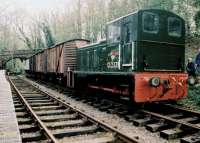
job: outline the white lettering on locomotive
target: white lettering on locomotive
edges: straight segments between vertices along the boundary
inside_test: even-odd
[[[118,68],[118,62],[107,62],[107,68]]]

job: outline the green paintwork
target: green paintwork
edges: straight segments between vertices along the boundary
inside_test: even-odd
[[[185,24],[184,20],[175,14],[168,11],[152,9],[146,10],[141,10],[123,17],[122,17],[107,24],[107,40],[80,48],[77,51],[78,60],[77,61],[77,72],[101,72],[99,73],[105,72],[114,73],[125,72],[129,73],[133,72],[154,71],[167,71],[184,72],[185,46]],[[180,28],[180,32],[181,36],[171,36],[168,34],[169,16],[171,19],[175,19],[181,24]],[[144,18],[145,13],[148,17],[147,18],[153,19],[155,24],[159,25],[152,28],[158,30],[154,33],[144,32],[143,28],[143,20],[150,20]],[[147,23],[147,29],[151,23]],[[177,29],[172,27],[172,31]]]

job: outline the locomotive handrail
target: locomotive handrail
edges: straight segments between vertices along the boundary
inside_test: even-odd
[[[138,42],[147,42],[156,43],[165,44],[174,45],[181,46],[186,44],[182,43],[184,44],[179,44],[166,42],[155,41],[149,40],[138,40]]]
[[[126,64],[122,64],[123,67],[132,67],[132,69],[133,71],[135,67],[134,66],[135,60],[134,62],[135,48],[135,42],[134,41],[130,43],[126,43],[122,46],[124,47],[125,46],[130,46],[131,48],[131,63]]]
[[[131,48],[131,52],[133,50],[132,47],[132,43],[126,43],[122,45],[124,46],[123,47],[124,49],[127,45],[127,47],[130,46]],[[131,63],[123,63],[122,66],[125,67],[132,67],[132,60]],[[131,58],[133,58],[132,56]],[[132,52],[131,53],[132,55]],[[124,57],[123,56],[123,58],[124,58]]]
[[[120,71],[121,67],[121,44],[119,42],[119,55],[118,68]]]
[[[125,67],[129,67],[133,65],[131,64],[123,64],[122,66]]]
[[[156,71],[169,72],[178,72],[183,71],[181,69],[177,70],[166,70],[154,69],[144,69],[144,71],[152,71],[152,72],[154,71],[158,72]]]
[[[135,59],[134,61],[135,57],[134,59],[135,55],[135,42],[133,40],[132,45],[132,70],[136,69],[135,68]]]

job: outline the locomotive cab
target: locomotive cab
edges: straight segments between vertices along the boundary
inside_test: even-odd
[[[185,24],[183,19],[176,15],[170,12],[162,10],[154,10],[151,9],[147,10],[141,10],[137,12],[110,22],[107,26],[107,39],[108,46],[110,45],[117,44],[119,51],[118,69],[124,71],[184,71],[185,35]]]
[[[137,70],[140,71],[167,71],[182,72],[184,71],[185,53],[185,24],[183,19],[173,13],[159,10],[148,10],[137,13],[141,16],[139,16],[139,21],[141,26],[138,27],[138,33],[137,44],[138,48],[137,52],[140,53],[137,57],[138,63],[139,61]]]

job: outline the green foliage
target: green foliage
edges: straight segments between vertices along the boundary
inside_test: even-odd
[[[18,27],[19,33],[20,31],[21,37],[18,39],[20,39],[24,42],[27,47],[27,48],[32,49],[33,49],[31,40],[25,33],[23,29],[23,27]]]
[[[25,42],[28,48],[31,49],[32,49],[32,47],[31,40],[27,37],[25,37]]]
[[[23,71],[24,64],[23,63],[20,59],[15,59],[8,61],[6,64],[6,70],[10,71],[11,72],[18,73],[22,73]]]
[[[196,7],[200,7],[200,0],[193,0],[193,5]]]
[[[42,39],[42,37],[37,37],[36,40],[36,45],[35,49],[42,49],[46,48],[44,43]]]
[[[53,36],[49,25],[45,23],[42,23],[42,30],[44,34],[47,47],[49,48],[53,46],[55,43],[54,37]],[[41,40],[39,44],[43,44],[41,42]]]
[[[199,33],[200,27],[200,9],[199,11],[200,7],[200,0],[194,0],[193,5],[194,3],[194,5],[198,10],[195,14],[194,19],[196,27],[196,31],[197,33],[195,34],[200,35]]]
[[[180,103],[184,105],[189,107],[194,108],[200,111],[200,90],[199,86],[191,86],[193,87],[189,87],[188,94],[188,98],[180,101],[179,103]]]
[[[195,14],[194,21],[195,19],[196,30],[197,32],[200,28],[200,11],[199,11]]]
[[[106,24],[107,22],[135,11],[140,9],[147,8],[155,8],[169,10],[176,13],[182,17],[186,20],[187,27],[187,31],[188,35],[195,34],[193,35],[198,35],[200,27],[199,16],[200,0],[109,0],[105,1],[99,0],[75,0],[70,2],[70,8],[63,11],[58,10],[54,9],[54,11],[47,11],[42,13],[42,17],[38,16],[29,23],[23,22],[24,17],[18,21],[15,27],[18,27],[14,31],[12,26],[8,24],[3,27],[3,32],[0,31],[0,50],[6,47],[23,47],[23,45],[18,41],[14,43],[14,41],[9,39],[12,35],[16,36],[24,43],[25,47],[30,49],[50,47],[55,44],[55,41],[61,42],[62,41],[74,38],[85,38],[95,42],[100,39],[105,38]],[[25,15],[27,18],[34,17],[27,14],[21,13],[21,15]],[[16,15],[16,19],[18,18]]]
[[[108,13],[108,15],[109,19],[108,17],[109,21],[110,21],[116,18],[116,17],[120,17],[120,9],[119,11],[120,7],[118,0],[111,0],[109,4]]]

